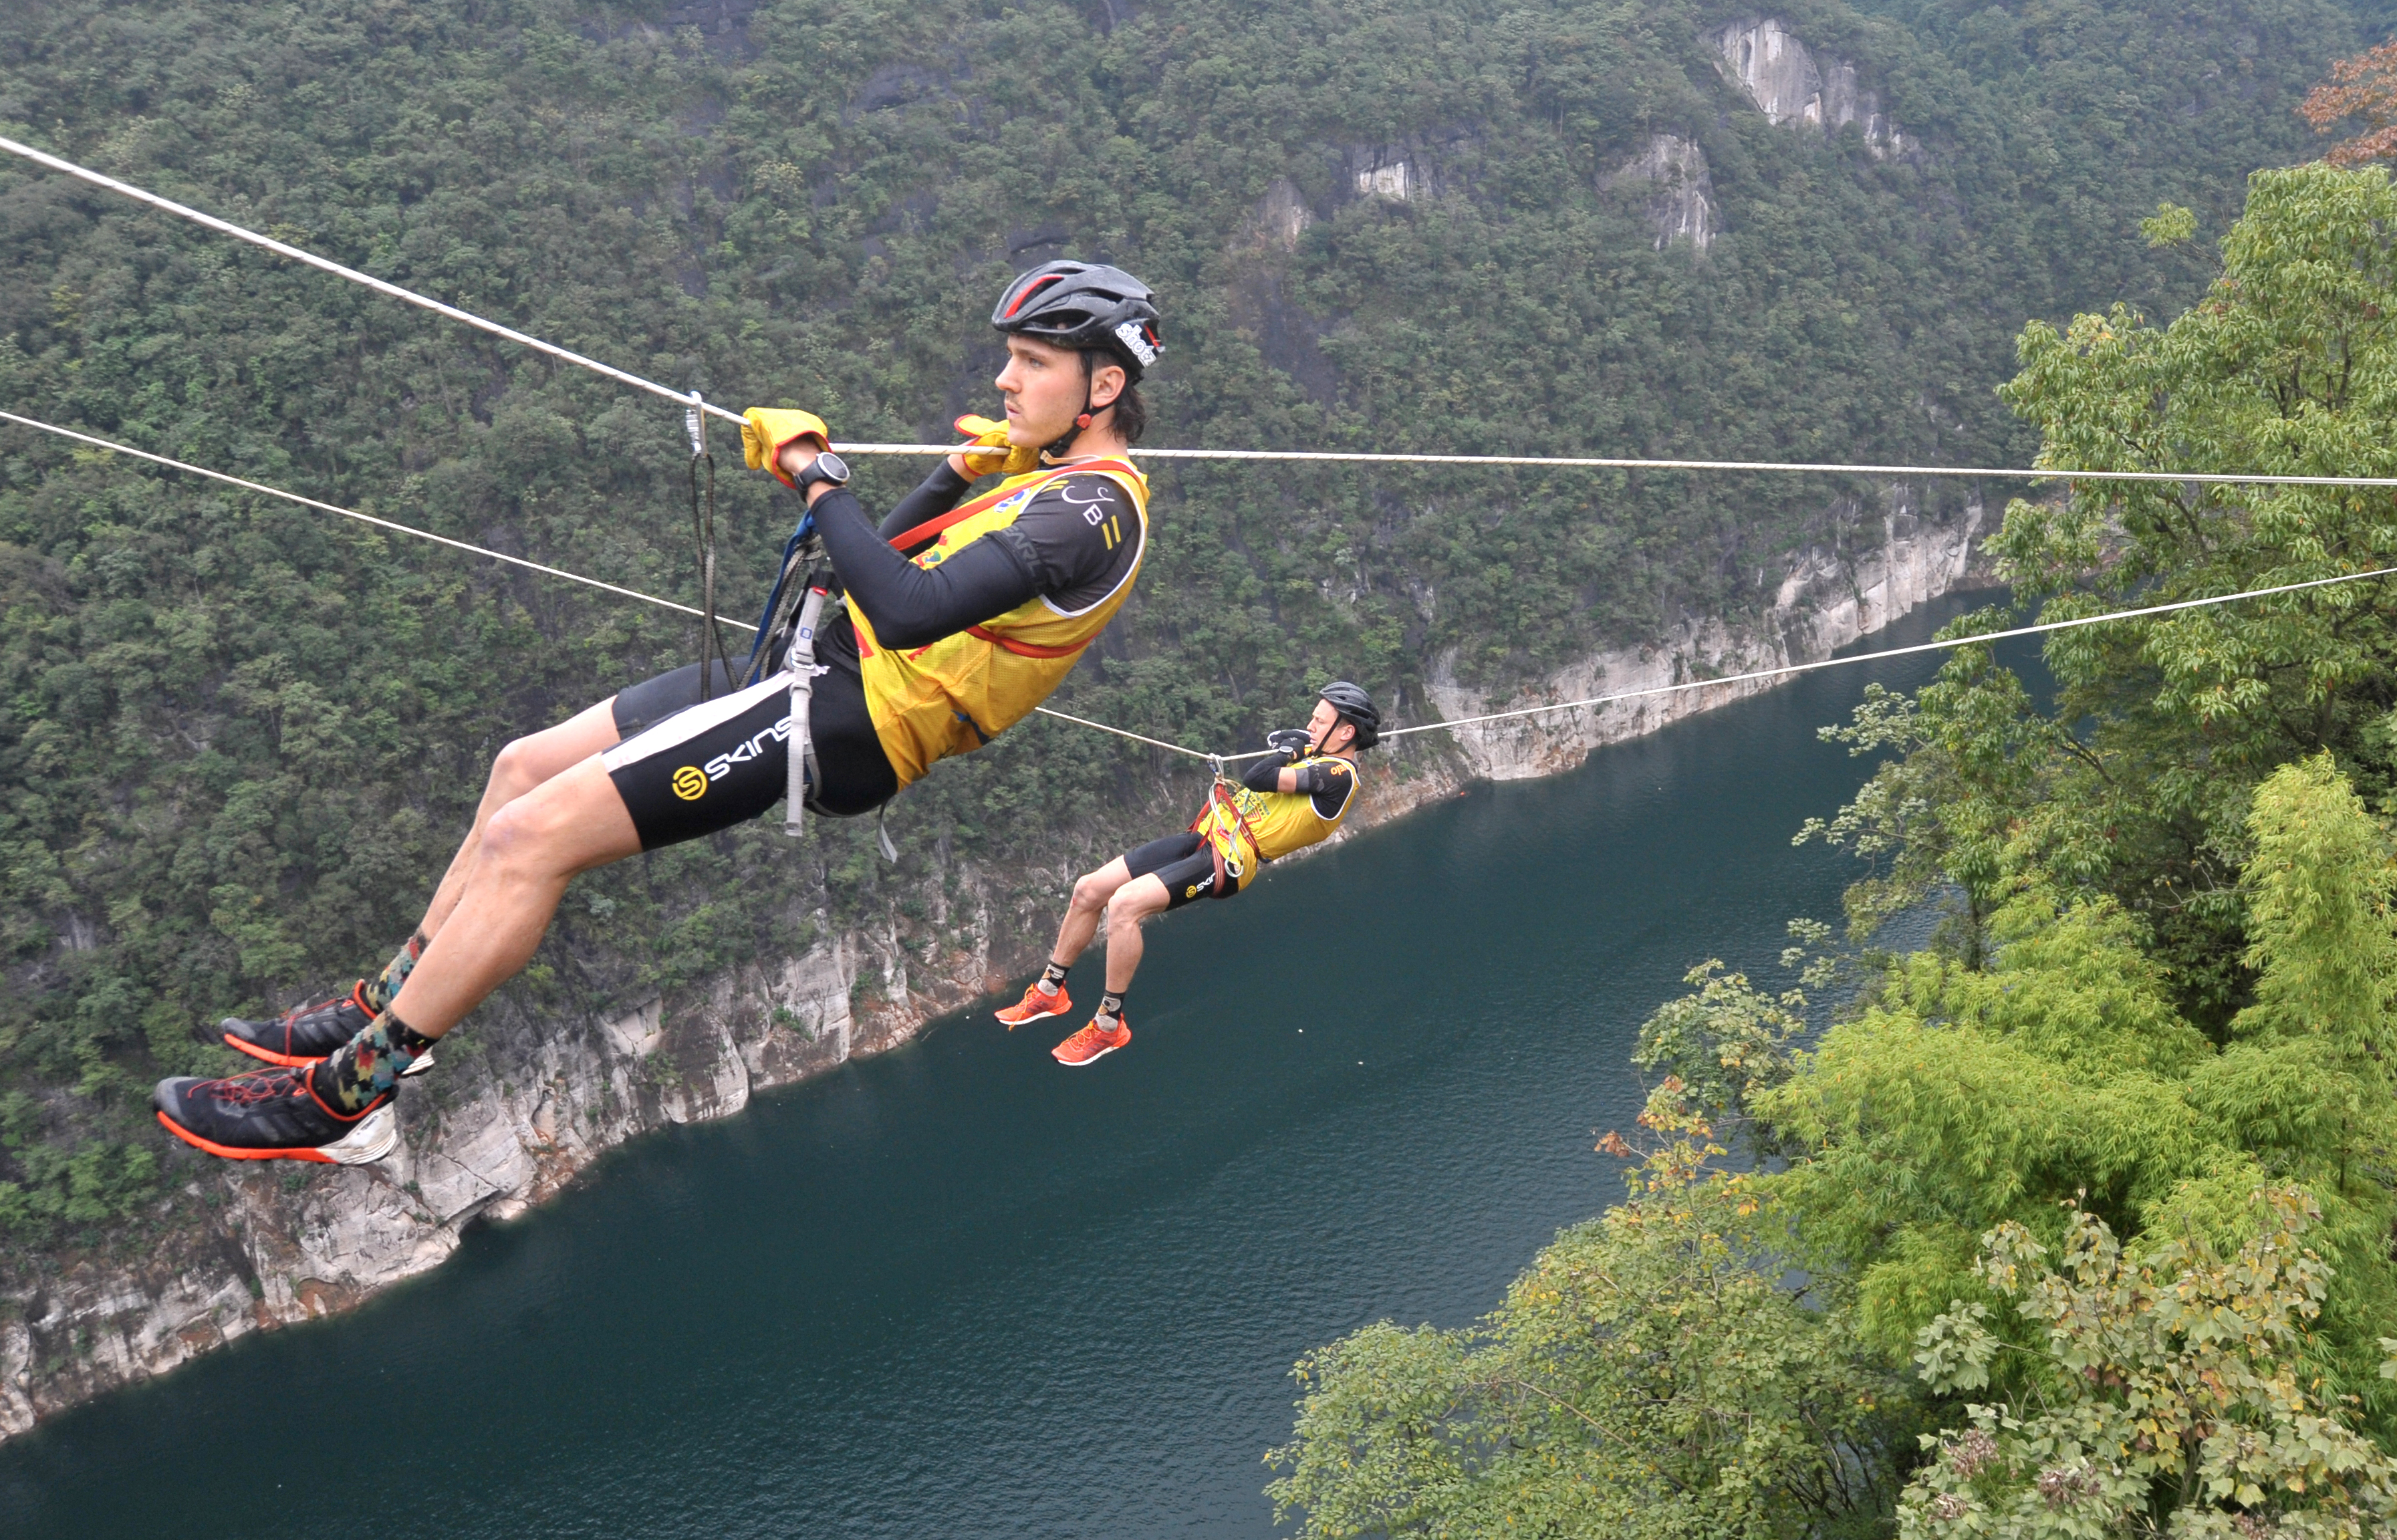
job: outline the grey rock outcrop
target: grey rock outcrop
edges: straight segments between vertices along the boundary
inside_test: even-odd
[[[1766,616],[1745,628],[1711,617],[1685,619],[1659,644],[1601,651],[1503,697],[1478,691],[1456,681],[1453,652],[1436,660],[1426,686],[1442,716],[1452,720],[1547,703],[1627,693],[1820,659],[1968,582],[1984,508],[1975,501],[1956,519],[1937,524],[1920,516],[1904,489],[1891,494],[1879,542],[1860,548],[1814,545],[1791,554]],[[1475,773],[1494,780],[1524,779],[1570,770],[1599,745],[1626,740],[1782,683],[1767,678],[1614,702],[1603,706],[1456,729],[1453,735]]]
[[[1687,241],[1697,250],[1704,251],[1713,244],[1719,222],[1707,162],[1701,147],[1693,141],[1672,134],[1657,134],[1649,139],[1637,154],[1600,180],[1600,190],[1648,190],[1645,210],[1655,232],[1654,247],[1660,250],[1677,241]]]
[[[791,1082],[838,1065],[854,1052],[904,1040],[931,1010],[858,1020],[850,1003],[861,964],[872,965],[878,939],[861,932],[819,944],[804,956],[722,979],[705,1007],[668,1022],[659,1000],[596,1016],[489,1009],[403,1100],[401,1146],[373,1167],[320,1169],[294,1190],[284,1185],[291,1172],[232,1163],[208,1167],[184,1193],[210,1214],[207,1236],[128,1266],[83,1265],[59,1278],[7,1288],[14,1317],[0,1324],[0,1437],[24,1431],[41,1415],[114,1386],[158,1373],[249,1332],[340,1310],[448,1258],[473,1220],[511,1218],[555,1192],[602,1151],[655,1127],[727,1116],[743,1108],[755,1090]]]
[[[1883,112],[1877,93],[1860,85],[1857,67],[1832,55],[1811,50],[1779,20],[1770,18],[1734,23],[1718,33],[1715,39],[1721,68],[1774,125],[1796,124],[1832,133],[1852,123],[1859,125],[1867,146],[1877,157],[1897,153],[1908,147],[1904,135]]]
[[[1354,171],[1356,187],[1359,194],[1387,201],[1403,202],[1409,200],[1413,192],[1422,191],[1422,178],[1412,171],[1406,158],[1375,159]]]
[[[1286,253],[1295,252],[1306,230],[1314,222],[1314,216],[1297,187],[1287,179],[1276,179],[1268,187],[1252,220],[1252,234],[1262,244]],[[1399,167],[1403,172],[1403,161]]]

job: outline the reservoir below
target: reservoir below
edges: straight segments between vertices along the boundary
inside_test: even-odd
[[[1129,1011],[1133,1045],[1085,1070],[1064,1070],[1047,1053],[1082,1017],[1006,1032],[982,1009],[938,1021],[913,1045],[757,1099],[739,1117],[650,1136],[602,1160],[566,1195],[518,1222],[476,1230],[449,1263],[340,1319],[252,1337],[160,1380],[111,1395],[0,1447],[0,1533],[20,1536],[493,1540],[542,1537],[1258,1537],[1273,1533],[1263,1455],[1290,1436],[1297,1357],[1376,1319],[1462,1326],[1487,1311],[1553,1233],[1621,1199],[1620,1165],[1591,1148],[1608,1128],[1629,1129],[1645,1091],[1628,1058],[1641,1022],[1709,957],[1778,989],[1788,918],[1837,920],[1855,859],[1789,837],[1850,797],[1871,768],[1814,732],[1845,717],[1869,680],[1911,690],[1939,664],[1922,656],[1825,672],[1595,755],[1580,770],[1542,782],[1481,786],[1271,875],[1235,903],[1198,905],[1154,923]],[[1868,639],[1865,651],[1925,638],[1972,596]],[[1075,993],[1096,1000],[1100,954],[1077,969]]]

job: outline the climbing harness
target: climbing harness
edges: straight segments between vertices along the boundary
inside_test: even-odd
[[[1239,855],[1240,840],[1245,839],[1248,850],[1257,852],[1260,864],[1265,859],[1262,844],[1232,797],[1233,784],[1225,773],[1225,756],[1208,755],[1212,780],[1206,802],[1188,828],[1201,835],[1212,859],[1215,897],[1228,897],[1246,880],[1246,864]],[[1233,847],[1230,855],[1225,854],[1226,845]]]
[[[684,420],[693,452],[690,469],[690,502],[694,538],[697,544],[703,599],[699,652],[701,701],[711,699],[715,670],[710,662],[722,666],[730,678],[729,650],[725,646],[716,607],[716,463],[708,444],[702,395],[695,387],[690,394]],[[704,510],[702,496],[703,463],[704,471]]]

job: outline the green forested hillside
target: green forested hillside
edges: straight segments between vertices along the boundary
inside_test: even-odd
[[[2163,312],[2193,299],[2210,269],[2202,249],[2149,251],[2136,221],[2168,197],[2221,231],[2250,169],[2308,154],[2295,100],[2356,29],[2330,4],[1781,7],[1808,45],[1851,61],[1908,138],[1903,154],[1768,121],[1717,71],[1711,34],[1749,13],[1691,6],[1387,0],[1379,4],[115,4],[18,0],[0,27],[0,130],[735,407],[779,400],[820,410],[845,438],[921,437],[990,399],[989,299],[1008,273],[1061,253],[1118,261],[1164,292],[1171,352],[1151,393],[1157,443],[2018,461],[2036,440],[1994,397],[2022,321],[2118,297]],[[153,1075],[213,1061],[190,1024],[354,975],[402,935],[504,739],[689,654],[687,623],[542,581],[10,433],[0,489],[0,1215],[13,1246],[122,1236],[168,1156],[142,1120]],[[0,167],[0,404],[634,585],[692,594],[678,414],[666,406],[14,163]],[[1498,685],[1682,612],[1753,606],[1761,567],[1865,488],[1647,478],[1179,468],[1160,474],[1157,545],[1138,596],[1067,694],[1113,719],[1199,741],[1252,734],[1325,673],[1351,673],[1418,714],[1422,674],[1452,649],[1460,675]],[[1110,745],[1038,726],[942,771],[903,801],[901,872],[877,873],[858,830],[828,829],[797,856],[757,829],[631,864],[581,889],[523,989],[581,1003],[632,985],[676,987],[888,895],[917,905],[966,859],[1004,872],[1046,858],[1058,813],[1112,806],[1136,766]],[[1655,248],[1646,187],[1601,184],[1660,132],[1704,150],[1721,230],[1711,248]],[[733,609],[758,595],[786,512],[761,482],[727,475]],[[1360,194],[1358,173],[1405,159],[1406,201]],[[874,465],[869,500],[902,489],[904,466]]]
[[[1313,1536],[1530,1533],[1676,1536],[2369,1536],[2397,1523],[2397,597],[2384,577],[2049,635],[2050,703],[1975,644],[1910,698],[1874,690],[1837,738],[1888,757],[1851,805],[1811,827],[1872,862],[1848,897],[1855,951],[1820,951],[1830,928],[1801,921],[1791,957],[1829,1021],[1810,1042],[1807,993],[1774,994],[1706,963],[1645,1027],[1638,1062],[1655,1076],[1630,1201],[1558,1238],[1486,1321],[1466,1332],[1370,1327],[1302,1362],[1306,1397],[1276,1495]],[[2096,469],[2383,476],[2395,468],[2397,196],[2387,168],[2260,171],[2205,297],[2163,327],[2119,309],[2024,328],[2021,372],[2002,391],[2057,462]],[[1960,620],[1951,636],[1981,636],[2026,611],[2052,620],[2397,569],[2397,522],[2387,489],[2075,484],[2069,498],[2013,502],[1991,546],[2015,602]],[[1898,956],[1874,949],[1893,914],[1943,912],[1930,944]]]

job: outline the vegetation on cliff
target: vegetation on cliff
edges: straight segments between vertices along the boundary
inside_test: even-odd
[[[2304,152],[2289,102],[2352,29],[2325,0],[2249,0],[2225,9],[2083,3],[2019,15],[1801,0],[1781,13],[1814,47],[1855,63],[1909,137],[1906,154],[1763,119],[1717,68],[1724,13],[1689,2],[1611,9],[1553,0],[1158,6],[795,0],[693,8],[546,1],[60,4],[23,8],[0,41],[0,125],[7,132],[721,401],[802,403],[857,438],[925,438],[985,395],[996,355],[980,317],[1006,273],[1061,252],[1123,261],[1167,294],[1172,351],[1152,401],[1163,442],[1972,461],[2027,453],[2031,437],[1991,399],[2014,322],[2121,295],[2163,307],[2196,291],[2203,256],[2129,238],[2136,217],[2166,197],[2224,221],[2243,170]],[[0,488],[0,1229],[16,1248],[135,1235],[181,1201],[142,1097],[154,1075],[222,1063],[192,1026],[353,977],[403,935],[502,742],[688,654],[681,621],[11,432]],[[658,592],[693,592],[677,416],[670,408],[14,163],[0,171],[0,400],[33,414]],[[1211,743],[1255,733],[1329,670],[1360,676],[1412,710],[1435,663],[1497,686],[1681,613],[1755,607],[1774,555],[1822,529],[1829,498],[1881,490],[1668,479],[1205,468],[1162,473],[1157,538],[1141,593],[1069,693],[1111,720]],[[1108,743],[1031,726],[911,791],[892,823],[906,860],[879,872],[862,830],[825,824],[797,857],[760,828],[659,854],[577,887],[523,997],[562,1010],[690,984],[873,912],[922,916],[964,870],[1028,872],[1064,826],[1101,828],[1156,769]],[[1655,241],[1647,186],[1613,178],[1660,133],[1703,150],[1721,234],[1705,252]],[[732,608],[761,589],[784,512],[757,478],[726,475]],[[1403,202],[1359,181],[1403,159]],[[873,463],[868,496],[894,495],[906,467]]]
[[[1316,1534],[1491,1533],[1482,1506],[1500,1486],[1558,1533],[1769,1535],[1886,1530],[1922,1536],[2380,1533],[2397,1512],[2397,1166],[2391,822],[2397,810],[2397,592],[2385,580],[2055,634],[2044,647],[2055,698],[2045,704],[1976,645],[1911,699],[1877,693],[1836,736],[1890,757],[1847,810],[1805,832],[1853,845],[1875,868],[1851,891],[1853,955],[1813,957],[1811,984],[1855,986],[1812,1046],[1793,1051],[1808,1003],[1707,969],[1648,1024],[1641,1058],[1664,1077],[1642,1120],[1664,1138],[1625,1207],[1552,1247],[1484,1327],[1460,1333],[1372,1329],[1302,1365],[1308,1394],[1277,1494]],[[2125,308],[2025,328],[2006,401],[2038,429],[2052,462],[2102,468],[2389,475],[2397,402],[2396,194],[2386,170],[2258,171],[2204,299],[2162,328]],[[2016,608],[1967,617],[1955,633],[2397,566],[2397,524],[2385,490],[2071,482],[2059,496],[2013,502],[1993,545]],[[1901,956],[1868,949],[1884,917],[1930,902],[1947,912],[1930,945]],[[1747,1292],[1766,1334],[1749,1342],[1693,1306]],[[1712,1170],[1721,1135],[1736,1135],[1748,1171]]]

